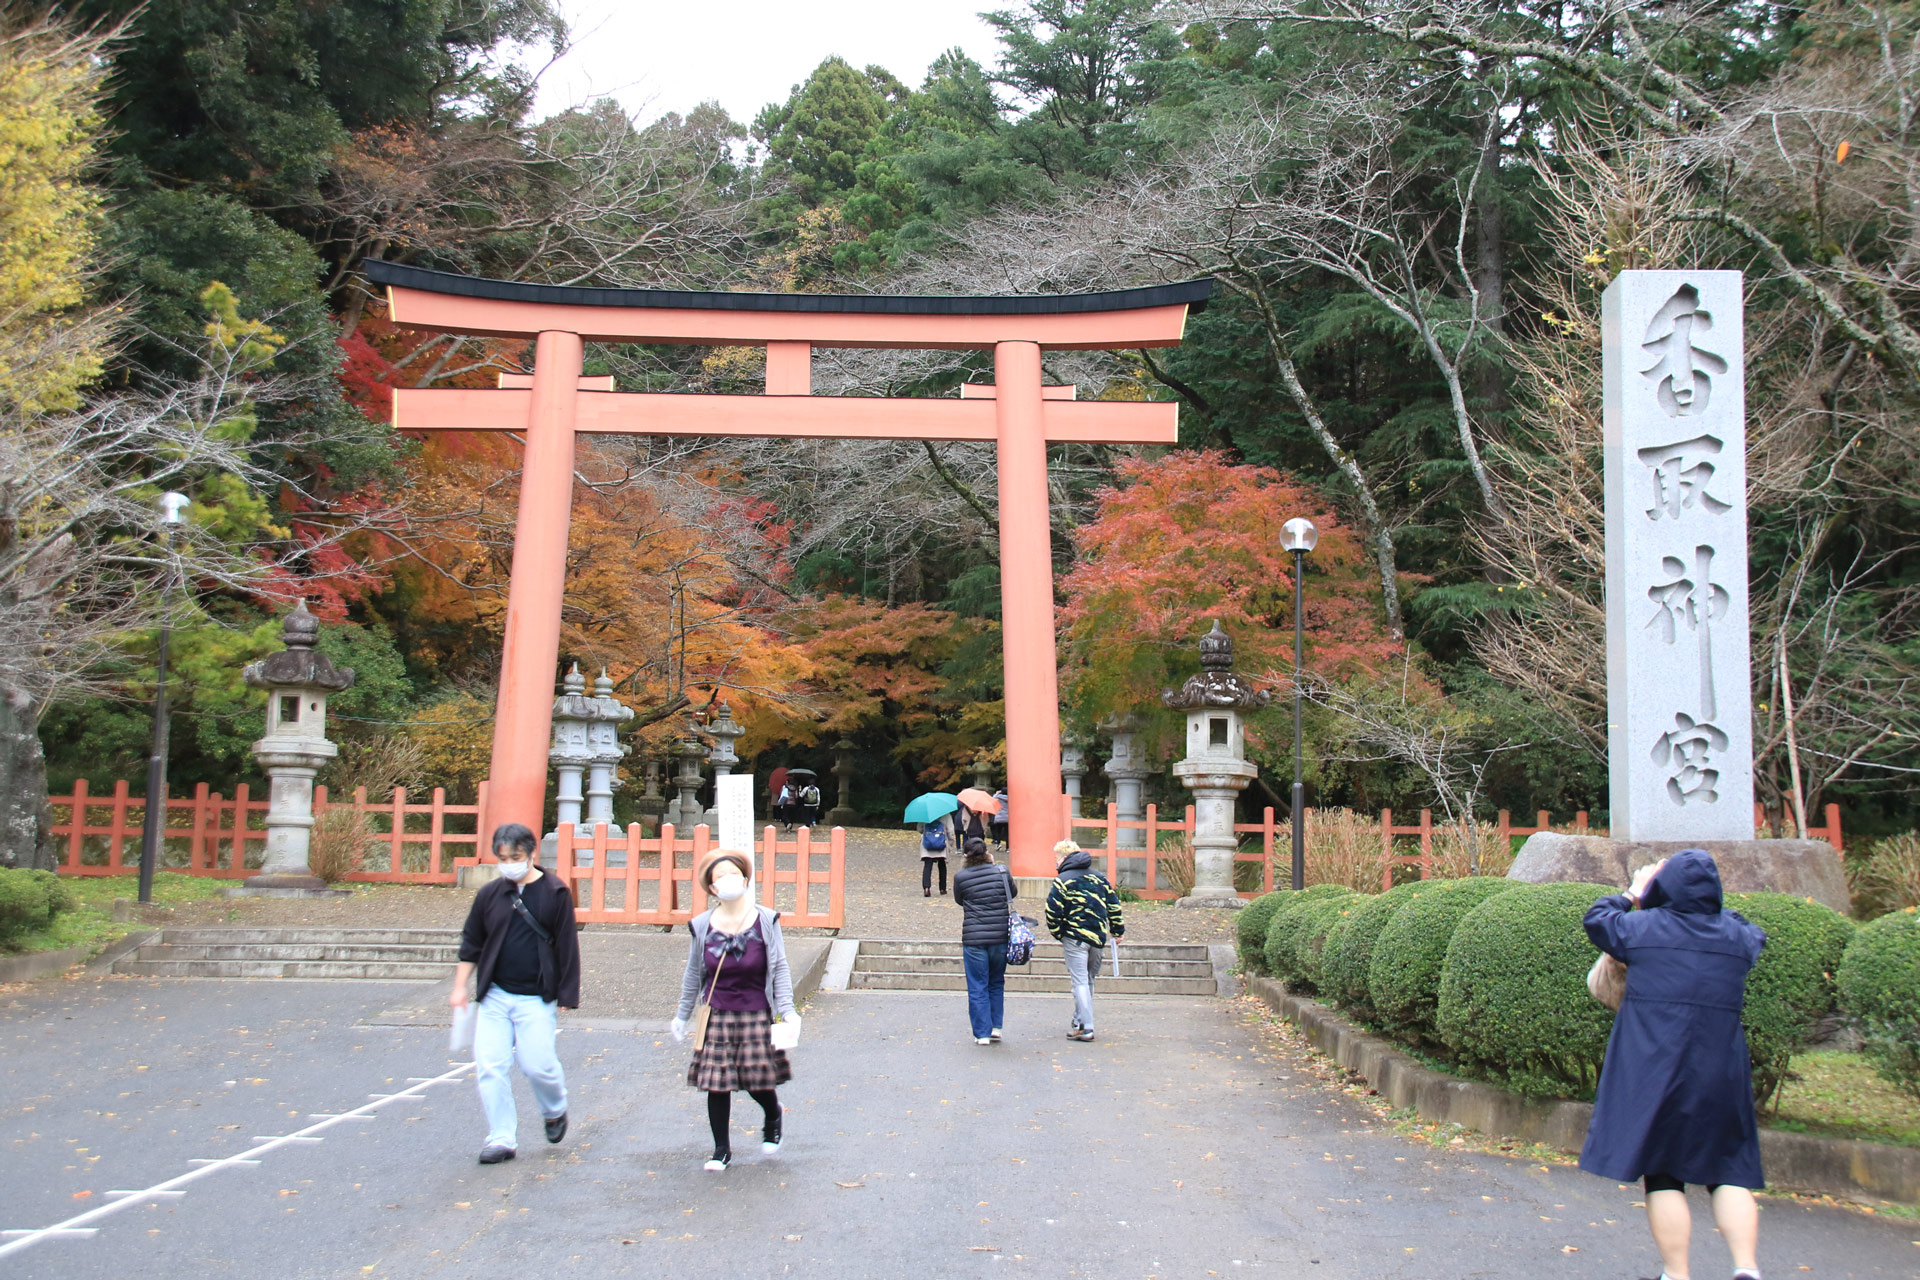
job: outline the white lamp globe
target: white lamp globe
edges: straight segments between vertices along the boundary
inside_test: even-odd
[[[1282,547],[1289,552],[1311,552],[1317,544],[1318,536],[1317,527],[1309,520],[1300,516],[1287,520],[1283,526]]]

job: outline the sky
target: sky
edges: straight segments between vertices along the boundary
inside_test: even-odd
[[[593,98],[610,95],[644,122],[668,111],[685,112],[708,99],[717,99],[735,120],[748,125],[766,103],[782,101],[826,56],[838,54],[857,68],[876,63],[916,88],[930,63],[942,50],[957,45],[992,70],[998,47],[993,32],[976,16],[980,10],[1015,7],[1011,0],[679,0],[665,5],[654,0],[561,0],[576,48],[544,73],[535,112],[541,118]]]

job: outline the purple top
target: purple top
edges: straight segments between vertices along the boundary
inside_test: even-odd
[[[705,981],[713,988],[709,1002],[713,1009],[728,1011],[755,1011],[769,1008],[765,988],[767,976],[767,951],[757,918],[743,934],[730,935],[711,928],[706,939]],[[719,967],[722,953],[727,951],[724,967]]]

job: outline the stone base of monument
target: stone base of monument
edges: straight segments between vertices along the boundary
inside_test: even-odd
[[[1727,892],[1777,892],[1811,898],[1846,914],[1850,908],[1850,896],[1840,855],[1826,841],[1793,839],[1674,841],[1626,841],[1600,837],[1541,832],[1528,836],[1507,877],[1532,883],[1583,882],[1624,887],[1638,868],[1688,848],[1701,848],[1713,855]]]
[[[825,813],[823,825],[828,828],[837,827],[853,827],[861,821],[861,814],[853,808],[836,806]]]
[[[319,876],[283,874],[259,874],[249,878],[240,885],[226,889],[222,895],[227,898],[322,898],[351,897],[353,891],[349,889],[335,889]]]
[[[1175,907],[1239,910],[1247,903],[1235,893],[1229,891],[1219,894],[1196,893],[1174,900]]]

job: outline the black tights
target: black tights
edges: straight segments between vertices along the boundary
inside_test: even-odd
[[[922,872],[923,894],[931,890],[935,869],[937,865],[940,891],[943,896],[947,890],[947,859],[943,857],[922,857]]]
[[[1645,1175],[1643,1179],[1643,1188],[1646,1193],[1671,1190],[1684,1193],[1685,1185],[1682,1181],[1667,1174],[1655,1173]],[[1721,1184],[1706,1184],[1709,1195],[1718,1190]]]
[[[708,1091],[708,1114],[717,1154],[730,1153],[730,1131],[731,1091]],[[764,1130],[767,1140],[777,1140],[781,1130],[781,1112],[775,1089],[748,1090],[749,1096],[762,1108],[764,1119]]]

